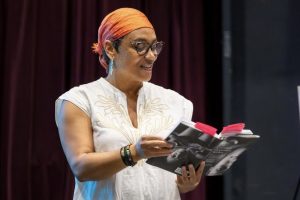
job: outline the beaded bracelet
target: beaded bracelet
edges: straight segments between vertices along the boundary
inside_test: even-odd
[[[127,166],[133,166],[137,163],[135,162],[134,162],[132,157],[130,149],[130,145],[126,145],[128,146],[125,146],[120,149],[120,153],[123,163]]]
[[[133,166],[137,163],[135,162],[134,161],[131,154],[130,148],[131,144],[126,146],[126,150],[128,157],[129,162],[130,160],[131,166]]]
[[[127,166],[130,166],[130,164],[128,160],[126,155],[125,154],[125,147],[122,147],[120,150],[120,155],[124,164]]]

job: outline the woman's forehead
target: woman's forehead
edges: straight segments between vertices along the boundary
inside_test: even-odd
[[[152,28],[141,28],[136,30],[135,30],[131,32],[127,35],[126,35],[124,39],[126,39],[130,41],[137,40],[143,40],[147,42],[151,43],[157,40],[155,32]]]

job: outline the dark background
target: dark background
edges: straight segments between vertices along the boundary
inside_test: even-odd
[[[224,122],[234,121],[242,119],[248,127],[261,136],[260,142],[254,146],[234,165],[232,170],[225,177],[225,200],[287,200],[300,199],[300,194],[296,197],[294,196],[299,189],[300,165],[300,136],[299,115],[297,95],[297,85],[300,85],[300,28],[299,24],[300,16],[300,2],[295,0],[282,1],[278,0],[253,0],[249,1],[243,0],[232,0],[229,7],[230,11],[225,17],[230,19],[225,28],[231,35],[231,56],[223,54],[224,71],[226,80],[223,93],[226,92],[224,100]]]
[[[167,0],[161,1],[141,0],[119,1],[115,0],[105,1],[55,0],[42,2],[37,0],[18,1],[2,0],[0,4],[0,37],[1,125],[1,150],[0,169],[1,189],[0,199],[71,199],[73,190],[73,178],[62,151],[54,121],[54,101],[61,94],[73,86],[92,81],[106,74],[99,65],[97,57],[91,53],[91,44],[97,40],[97,29],[104,16],[114,9],[121,7],[131,7],[138,8],[146,14],[155,27],[158,38],[164,41],[166,45],[155,66],[152,82],[174,89],[193,101],[194,105],[194,113],[193,120],[210,124],[220,129],[225,124],[243,121],[255,133],[261,135],[261,141],[247,151],[224,177],[206,177],[195,191],[184,195],[182,199],[231,200],[294,200],[300,175],[300,147],[299,116],[296,85],[300,85],[300,13],[300,3],[296,0],[222,0]]]

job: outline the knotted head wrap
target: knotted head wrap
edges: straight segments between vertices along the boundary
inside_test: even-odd
[[[99,60],[102,66],[106,69],[108,65],[105,60],[102,52],[104,43],[107,40],[113,41],[118,39],[137,29],[142,28],[154,28],[146,16],[141,11],[131,8],[120,8],[108,14],[103,20],[98,30],[98,43],[94,43],[92,48],[95,53],[99,54]]]

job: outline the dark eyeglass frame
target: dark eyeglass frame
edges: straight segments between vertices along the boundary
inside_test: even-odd
[[[150,48],[152,52],[155,56],[158,56],[161,52],[163,48],[164,42],[162,41],[156,41],[151,44],[147,43],[149,42],[138,40],[134,40],[136,41],[131,41],[130,43],[133,49],[135,49],[138,55],[142,56],[148,54]],[[147,46],[141,50],[139,49],[137,45],[139,45],[136,43],[143,43]],[[157,48],[157,45],[161,45],[159,47],[161,48]]]

